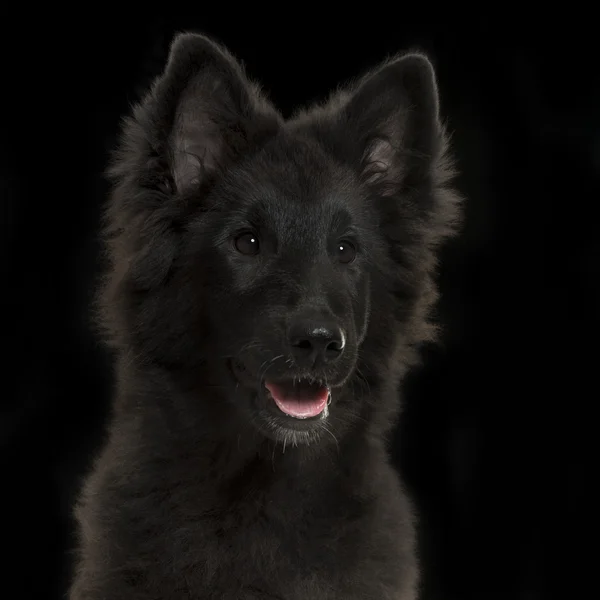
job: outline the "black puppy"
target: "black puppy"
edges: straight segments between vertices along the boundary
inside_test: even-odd
[[[258,599],[315,600],[407,600],[416,598],[418,580],[411,509],[386,453],[385,439],[398,415],[398,385],[422,343],[434,338],[435,328],[426,318],[436,295],[433,280],[436,246],[456,229],[458,198],[448,186],[452,173],[439,114],[434,70],[425,55],[409,54],[390,60],[329,101],[284,121],[227,51],[202,35],[184,34],[175,38],[166,70],[127,121],[111,173],[114,184],[105,231],[110,262],[98,304],[100,320],[117,355],[117,393],[107,443],[85,485],[77,513],[80,529],[79,557],[70,600]]]

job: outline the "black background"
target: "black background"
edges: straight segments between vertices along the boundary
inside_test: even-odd
[[[317,11],[293,5],[247,10],[223,6],[222,15],[208,15],[205,7],[188,8],[187,15],[164,6],[159,17],[111,14],[91,6],[80,12],[7,18],[2,26],[2,98],[0,251],[2,313],[2,375],[0,411],[0,479],[5,557],[0,561],[5,598],[62,598],[69,578],[72,526],[70,512],[82,474],[99,442],[112,388],[110,362],[89,331],[87,308],[98,263],[99,210],[107,188],[102,175],[121,117],[162,67],[174,30],[195,29],[214,35],[238,55],[286,115],[298,105],[324,98],[329,90],[400,49],[419,48],[429,52],[437,67],[442,101],[462,175],[457,182],[467,198],[467,221],[462,237],[445,248],[440,276],[443,346],[426,350],[426,363],[407,380],[404,419],[394,443],[394,454],[414,495],[421,517],[424,600],[577,598],[595,594],[589,583],[597,554],[585,498],[596,471],[588,464],[595,451],[593,409],[600,396],[594,382],[597,365],[600,237],[594,211],[600,199],[600,83],[595,32],[584,27],[591,16],[537,14],[538,20],[517,15],[444,14],[426,3],[410,9],[375,4]]]

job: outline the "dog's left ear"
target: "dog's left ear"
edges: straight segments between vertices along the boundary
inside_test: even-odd
[[[338,114],[337,124],[351,137],[347,142],[356,149],[361,173],[366,183],[376,187],[380,195],[392,195],[404,187],[410,187],[423,180],[444,148],[443,130],[440,122],[437,86],[433,65],[425,55],[413,52],[388,62],[362,79]]]

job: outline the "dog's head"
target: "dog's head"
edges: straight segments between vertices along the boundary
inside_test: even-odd
[[[201,35],[183,34],[174,41],[166,70],[125,124],[123,140],[111,172],[116,185],[108,213],[107,237],[113,261],[103,296],[102,315],[114,342],[141,363],[159,368],[198,405],[223,419],[251,421],[262,434],[278,440],[309,441],[328,429],[334,436],[359,418],[363,423],[374,410],[373,388],[395,390],[400,369],[409,358],[409,351],[432,335],[426,312],[435,295],[431,281],[435,247],[451,230],[456,217],[456,196],[445,188],[450,172],[432,65],[422,54],[410,54],[388,61],[325,104],[284,121],[225,50]]]

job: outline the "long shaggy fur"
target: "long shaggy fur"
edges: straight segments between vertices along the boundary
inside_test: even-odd
[[[439,111],[434,71],[428,59],[417,52],[393,57],[317,106],[284,120],[226,50],[200,34],[181,34],[175,38],[165,71],[126,121],[109,173],[113,186],[104,226],[107,266],[96,306],[99,328],[116,355],[116,395],[106,443],[87,479],[76,512],[80,528],[77,569],[70,600],[230,599],[343,600],[415,600],[418,578],[412,509],[386,454],[385,441],[399,414],[398,386],[407,369],[417,360],[419,347],[437,335],[430,313],[437,296],[434,280],[438,247],[457,230],[460,200],[451,187],[454,171]],[[292,358],[285,338],[291,321],[316,307],[347,334],[345,353],[334,365],[304,369]],[[331,403],[314,427],[290,424],[264,403],[264,379],[288,376],[326,382],[331,389]],[[253,259],[235,252],[235,241],[250,225],[260,241],[261,253]],[[354,241],[357,256],[348,266],[335,261],[337,229]]]

